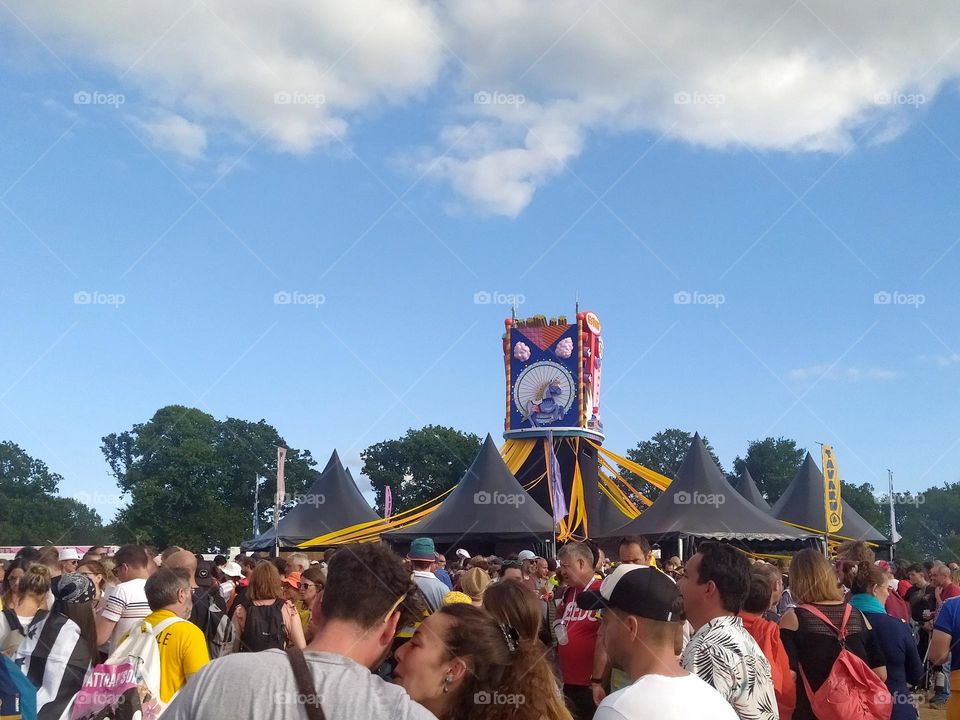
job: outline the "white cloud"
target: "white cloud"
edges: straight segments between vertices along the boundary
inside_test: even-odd
[[[145,120],[133,118],[134,122],[139,126],[153,145],[160,149],[174,152],[188,160],[194,161],[202,159],[207,143],[207,135],[205,130],[201,125],[194,123],[179,115],[171,113],[163,113],[149,120]]]
[[[956,353],[951,353],[946,355],[935,355],[931,356],[925,355],[920,356],[921,361],[931,363],[938,367],[942,368],[951,367],[960,363],[960,354]]]
[[[12,0],[11,7],[71,67],[92,60],[112,70],[118,87],[134,86],[150,103],[199,125],[213,126],[227,134],[238,124],[251,142],[262,135],[283,151],[302,153],[347,132],[347,114],[381,101],[396,102],[418,95],[434,84],[442,62],[438,24],[427,4],[411,0],[354,0],[344,3],[297,0],[281,4],[231,0],[167,0],[161,3],[130,3],[119,0],[94,0],[89,4],[63,4],[47,0]]]
[[[643,132],[717,149],[746,145],[760,151],[835,152],[847,149],[864,133],[867,144],[892,141],[908,128],[942,87],[960,75],[960,3],[938,0],[919,8],[890,0],[750,0],[732,5],[702,0],[691,0],[680,10],[673,4],[611,0],[590,4],[568,0],[455,0],[439,5],[416,0],[357,0],[348,3],[293,1],[279,5],[230,0],[172,0],[148,5],[109,0],[67,5],[46,0],[7,0],[25,22],[70,63],[91,58],[114,71],[119,89],[133,84],[156,107],[228,136],[239,128],[254,138],[263,135],[279,149],[302,154],[347,133],[356,114],[384,104],[429,99],[441,105],[433,117],[450,117],[422,171],[451,183],[456,193],[482,210],[514,217],[530,203],[535,193],[584,152],[593,133]],[[523,96],[523,103],[475,102],[475,92],[506,98]],[[276,93],[303,96],[304,102],[276,103]],[[451,149],[450,138],[471,127],[468,137]]]
[[[808,367],[789,370],[788,377],[791,381],[799,383],[826,381],[840,382],[885,381],[896,379],[899,375],[896,371],[883,368],[870,368],[842,367],[822,365]]]

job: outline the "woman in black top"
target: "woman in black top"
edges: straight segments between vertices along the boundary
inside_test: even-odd
[[[840,651],[835,631],[799,604],[812,604],[839,628],[842,621],[846,606],[833,569],[828,561],[815,549],[805,549],[795,555],[790,566],[790,585],[797,607],[787,611],[780,622],[781,635],[792,669],[797,675],[797,702],[793,720],[815,720],[800,673],[801,667],[812,689],[815,693],[827,678]],[[878,641],[865,617],[859,610],[853,609],[848,622],[846,644],[847,649],[865,661],[882,681],[886,680],[885,657]]]

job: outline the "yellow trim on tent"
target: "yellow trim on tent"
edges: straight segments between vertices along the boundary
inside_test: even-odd
[[[640,513],[634,508],[624,504],[623,495],[622,491],[615,485],[611,479],[604,475],[601,477],[601,481],[598,486],[601,493],[611,501],[614,505],[624,516],[628,521],[637,518]]]
[[[601,454],[642,478],[659,489],[664,490],[671,484],[671,479],[659,473],[644,467],[625,457],[604,448],[591,440],[586,440]]]

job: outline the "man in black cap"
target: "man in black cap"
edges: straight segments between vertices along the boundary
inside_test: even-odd
[[[693,716],[699,720],[737,720],[737,714],[715,689],[680,666],[676,654],[684,618],[682,599],[674,581],[656,568],[621,563],[603,582],[598,590],[586,591],[577,596],[577,604],[582,610],[601,610],[604,646],[612,663],[626,671],[633,684],[604,698],[594,716],[594,720],[625,720],[655,717],[659,720],[685,720]]]

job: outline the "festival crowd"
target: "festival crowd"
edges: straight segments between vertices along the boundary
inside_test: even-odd
[[[159,669],[159,698],[139,698],[169,719],[240,718],[515,720],[681,720],[857,720],[864,717],[916,720],[921,703],[945,712],[947,720],[960,720],[960,652],[950,653],[955,638],[960,640],[960,567],[936,561],[910,565],[877,561],[865,542],[840,544],[832,561],[813,548],[769,563],[727,544],[703,541],[685,564],[675,557],[660,563],[644,537],[621,537],[617,557],[608,559],[592,542],[564,544],[554,561],[527,549],[506,558],[475,556],[459,548],[449,562],[427,537],[414,540],[405,559],[379,543],[330,549],[314,560],[302,553],[270,558],[262,554],[207,560],[179,546],[159,551],[140,545],[90,549],[24,548],[1,569],[0,716],[77,719],[78,698],[94,669],[115,662],[138,637],[155,637]]]

